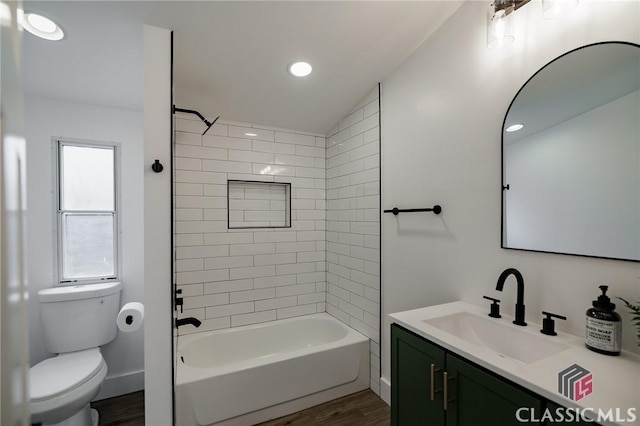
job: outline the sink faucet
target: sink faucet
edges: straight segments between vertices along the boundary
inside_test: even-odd
[[[180,326],[189,324],[195,326],[196,328],[200,326],[201,325],[201,321],[196,318],[192,317],[188,317],[184,318],[180,318],[180,319],[176,318],[175,322],[176,328],[180,327]]]
[[[506,280],[510,275],[514,275],[517,281],[517,301],[515,307],[515,317],[514,324],[522,326],[526,326],[525,317],[524,292],[524,280],[522,275],[516,268],[508,268],[502,272],[498,279],[496,287],[496,291],[502,291]]]

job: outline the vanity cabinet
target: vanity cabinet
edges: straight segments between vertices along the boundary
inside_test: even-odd
[[[475,365],[395,324],[392,324],[392,369],[391,422],[392,426],[436,425],[457,426],[496,426],[520,425],[515,414],[519,407],[530,407],[539,413],[545,404],[543,399]]]
[[[445,421],[445,414],[443,408],[442,388],[436,391],[436,376],[441,378],[445,364],[445,351],[401,327],[393,324],[391,329],[392,341],[391,356],[392,364],[391,381],[392,379],[391,412],[392,426],[411,425],[443,425]],[[434,401],[431,400],[431,384],[434,388]],[[438,386],[441,386],[442,381],[438,379]]]

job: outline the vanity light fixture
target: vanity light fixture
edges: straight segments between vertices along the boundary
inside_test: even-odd
[[[542,0],[543,14],[544,19],[554,19],[563,15],[574,9],[578,5],[578,0]]]
[[[517,123],[509,126],[504,130],[507,132],[515,132],[521,130],[524,126],[523,124]]]
[[[60,26],[58,25],[50,19],[38,14],[32,13],[26,13],[22,22],[23,28],[35,36],[48,40],[56,41],[60,40],[64,37],[64,33]]]
[[[515,38],[512,31],[512,25],[510,15],[531,0],[494,0],[489,6],[487,13],[487,44],[490,49],[503,47],[513,42]],[[546,19],[552,19],[564,15],[575,8],[580,0],[542,0],[543,16]]]
[[[511,30],[511,20],[506,18],[515,10],[511,1],[496,0],[489,5],[487,16],[487,45],[490,49],[503,47],[513,42],[515,40]]]
[[[243,134],[246,136],[251,137],[255,137],[258,135],[255,133],[247,132]]]
[[[312,67],[309,63],[302,61],[295,61],[290,63],[287,68],[290,75],[297,77],[304,77],[309,75],[312,71]]]
[[[515,38],[513,34],[510,15],[531,0],[494,0],[489,6],[487,14],[487,45],[490,49],[503,47],[512,43]]]

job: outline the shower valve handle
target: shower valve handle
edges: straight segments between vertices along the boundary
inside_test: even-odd
[[[182,294],[182,289],[176,289],[175,292],[176,294],[174,298],[175,300],[175,304],[176,310],[177,310],[179,306],[180,312],[181,313],[183,313],[183,298],[177,296]]]

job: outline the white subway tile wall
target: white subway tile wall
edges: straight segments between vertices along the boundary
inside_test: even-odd
[[[203,136],[204,124],[188,115],[178,115],[175,121],[175,154],[174,163],[175,279],[184,299],[184,311],[179,317],[194,316],[203,322],[198,329],[188,326],[178,329],[179,335],[263,322],[326,311],[326,230],[325,137],[240,123],[218,122]],[[227,229],[227,180],[291,183],[291,228]],[[282,226],[281,215],[288,210],[280,186],[272,185],[269,191],[249,185],[231,189],[230,219],[238,225],[250,223]]]
[[[327,312],[370,338],[371,389],[379,395],[380,359],[379,345],[380,341],[380,189],[379,91],[377,86],[352,112],[342,119],[330,134],[327,140],[326,175],[327,179],[326,226],[327,293],[326,300]]]
[[[325,311],[368,337],[370,341],[371,390],[380,393],[380,189],[379,91],[378,86],[338,123],[328,137],[241,123],[218,122],[202,137],[203,125],[187,115],[176,118],[176,146],[174,163],[175,199],[175,260],[176,282],[183,291],[184,311],[179,317],[194,316],[202,321],[201,328],[186,327],[179,329],[179,334],[233,327]],[[227,229],[227,210],[226,185],[228,179],[291,183],[291,228],[251,229]],[[253,199],[251,203],[239,204],[245,216],[241,217],[230,211],[231,220],[273,220],[262,216],[252,216],[251,211],[262,212],[281,208],[280,204],[266,206],[265,201],[282,201]],[[232,192],[232,200],[241,201],[240,192]]]

